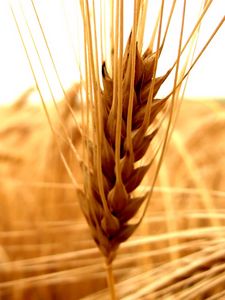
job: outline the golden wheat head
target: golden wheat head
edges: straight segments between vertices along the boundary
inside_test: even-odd
[[[160,100],[155,98],[160,86],[170,73],[168,72],[162,77],[155,79],[153,96],[151,110],[146,124],[144,118],[150,90],[153,83],[153,74],[156,54],[148,50],[141,56],[136,44],[135,73],[134,82],[130,81],[131,75],[131,41],[129,38],[123,58],[122,73],[122,98],[121,131],[119,137],[120,141],[119,158],[119,174],[116,170],[116,157],[117,137],[116,130],[117,110],[115,106],[118,105],[118,99],[116,99],[117,104],[113,103],[113,89],[114,81],[108,74],[105,63],[102,64],[102,78],[104,87],[101,92],[102,114],[97,121],[102,123],[101,142],[101,169],[102,187],[104,194],[104,199],[101,198],[100,188],[98,184],[97,165],[97,160],[93,153],[95,145],[93,141],[88,142],[88,148],[90,161],[89,165],[91,169],[87,171],[87,181],[83,191],[79,192],[80,200],[82,209],[90,227],[94,239],[104,256],[110,261],[114,258],[117,249],[119,245],[132,235],[138,224],[129,224],[129,222],[136,213],[146,198],[148,194],[138,197],[131,194],[140,184],[144,176],[150,167],[152,162],[145,165],[140,164],[150,144],[157,132],[157,128],[151,126],[159,113],[166,104],[166,99]],[[128,117],[129,105],[129,96],[131,87],[133,91],[131,125]],[[129,140],[129,129],[131,132],[131,140]]]

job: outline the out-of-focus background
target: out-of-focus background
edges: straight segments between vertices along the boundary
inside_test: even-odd
[[[59,133],[62,129],[59,124],[57,115],[51,108],[50,95],[37,56],[34,51],[25,22],[26,17],[40,52],[54,95],[59,101],[60,117],[71,133],[74,145],[79,147],[81,138],[66,104],[40,31],[31,3],[30,1],[0,1],[0,35],[1,39],[0,56],[0,215],[0,299],[32,300],[41,299],[107,299],[107,294],[103,260],[90,236],[86,223],[80,212],[74,189],[62,163],[37,93],[33,89],[34,81],[12,14],[11,7],[15,13],[32,58],[35,69],[54,124]],[[225,273],[224,249],[225,227],[225,160],[224,128],[225,122],[225,86],[223,82],[225,66],[224,49],[225,26],[217,35],[196,66],[189,79],[177,123],[155,189],[145,221],[134,236],[121,247],[114,265],[118,292],[120,299],[224,299]],[[78,1],[34,1],[36,5],[59,75],[75,113],[79,117],[79,94],[75,82],[80,80],[79,75],[78,62],[81,55],[76,41],[80,39],[79,32],[79,24]],[[225,10],[225,2],[217,0],[209,11],[202,25],[201,38],[197,46],[197,50],[201,48]],[[160,63],[159,72],[170,65],[174,60],[174,52],[177,44],[173,38],[178,32],[170,32],[170,43],[164,47],[169,50]],[[74,173],[80,181],[77,162],[68,146],[63,140],[59,139],[60,146]],[[198,10],[197,6],[195,11],[188,11],[187,34],[192,26],[192,18]],[[152,8],[156,7],[158,1],[151,1]],[[132,6],[126,6],[128,15]],[[149,15],[149,27],[153,21]],[[148,177],[143,184],[148,186]],[[179,26],[172,26],[176,31]]]

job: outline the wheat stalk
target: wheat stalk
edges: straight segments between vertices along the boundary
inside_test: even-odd
[[[129,223],[147,197],[147,193],[143,196],[134,196],[133,191],[138,187],[152,164],[152,161],[145,165],[138,163],[142,160],[158,130],[154,123],[158,115],[163,109],[166,103],[166,99],[154,99],[161,85],[170,73],[170,69],[163,77],[156,78],[157,61],[160,55],[160,39],[163,9],[162,5],[157,49],[154,53],[150,47],[141,55],[138,48],[137,33],[140,3],[138,1],[134,3],[134,21],[131,34],[126,46],[126,51],[123,55],[123,1],[116,4],[116,31],[114,45],[113,70],[112,79],[107,71],[106,64],[102,63],[102,72],[103,90],[100,89],[99,80],[96,74],[92,53],[94,53],[91,37],[89,8],[87,3],[83,3],[83,17],[88,25],[86,34],[87,44],[87,56],[90,60],[90,74],[86,74],[86,77],[92,78],[95,90],[93,94],[94,102],[91,113],[93,126],[93,139],[86,142],[89,160],[85,170],[85,181],[84,188],[78,193],[82,209],[90,227],[93,238],[106,259],[108,278],[112,299],[116,298],[113,283],[111,264],[116,255],[117,248],[132,235],[140,222],[133,224]]]
[[[164,2],[161,4],[158,21],[149,47],[142,55],[139,47],[142,43],[142,39],[138,35],[145,21],[141,18],[147,14],[140,9],[145,3],[141,1],[134,1],[134,12],[132,30],[126,46],[125,52],[123,54],[123,8],[123,1],[115,1],[113,9],[115,17],[111,26],[115,33],[112,39],[113,56],[111,61],[112,71],[112,78],[108,73],[106,63],[102,63],[102,76],[101,80],[98,73],[99,69],[95,13],[92,21],[90,15],[90,3],[81,0],[81,6],[85,28],[84,37],[85,43],[84,47],[86,60],[86,79],[89,85],[88,90],[90,94],[86,100],[88,104],[87,132],[91,132],[88,142],[84,136],[87,155],[87,164],[83,167],[85,179],[83,189],[79,190],[78,196],[80,200],[81,207],[89,225],[93,237],[100,250],[105,257],[108,273],[108,282],[113,300],[116,298],[113,284],[111,264],[116,255],[119,245],[130,237],[142,220],[151,195],[137,196],[133,193],[140,184],[154,162],[154,156],[148,164],[142,164],[143,159],[159,128],[156,122],[158,115],[164,110],[168,97],[161,99],[156,98],[157,93],[163,83],[171,73],[172,67],[164,76],[156,77],[157,64],[163,47],[170,22],[169,18],[164,38],[161,44],[161,38]],[[178,80],[179,64],[182,51],[182,42],[185,14],[186,1],[184,1],[181,28],[177,58],[173,90],[170,95],[172,95],[169,122],[168,122],[160,159],[154,177],[153,186],[160,168],[161,160],[166,148],[173,118],[173,108],[178,97],[180,86],[184,79],[189,73],[195,63],[195,61],[187,73]],[[137,223],[129,223],[144,202],[147,202],[143,215]],[[152,47],[158,25],[158,32],[156,36],[157,44],[155,52]],[[90,130],[89,118],[89,108],[91,120],[92,128]],[[175,3],[174,0],[170,16],[172,16]],[[207,2],[203,15],[209,6]],[[197,22],[195,29],[199,26],[201,22]],[[104,84],[101,88],[100,80]]]

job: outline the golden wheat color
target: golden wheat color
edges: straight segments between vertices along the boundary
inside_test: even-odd
[[[183,41],[187,2],[183,1],[180,16],[178,43],[174,62],[162,77],[157,75],[158,65],[165,46],[167,36],[176,4],[176,0],[171,3],[168,17],[164,18],[165,10],[163,0],[159,6],[158,15],[152,34],[148,39],[148,47],[143,51],[145,20],[147,16],[147,1],[134,1],[132,23],[129,36],[125,37],[124,28],[124,1],[112,1],[110,6],[112,15],[108,30],[110,34],[110,54],[108,58],[103,38],[98,36],[98,28],[103,29],[100,35],[107,29],[107,23],[102,15],[100,25],[97,25],[96,9],[95,2],[80,1],[80,11],[83,21],[83,56],[84,73],[80,62],[81,81],[80,86],[81,109],[78,114],[74,112],[73,102],[65,91],[65,108],[56,103],[28,22],[25,22],[36,50],[53,98],[56,116],[49,109],[44,98],[33,66],[32,59],[27,48],[16,14],[12,5],[12,12],[40,94],[49,125],[53,135],[53,144],[76,190],[81,207],[90,229],[91,234],[104,257],[106,262],[108,282],[111,298],[116,299],[115,284],[112,271],[112,263],[116,256],[119,246],[132,235],[146,215],[148,205],[153,194],[153,190],[162,161],[176,118],[176,110],[182,97],[181,90],[182,84],[224,21],[224,16],[201,50],[196,56],[191,52],[194,48],[202,20],[213,1],[203,1],[202,10],[188,38]],[[169,295],[171,291],[165,287],[176,278],[176,274],[170,277],[165,276],[162,283],[157,282],[157,274],[153,271],[151,279],[153,283],[145,289],[127,292],[122,276],[118,294],[125,299],[139,299],[152,292],[152,297],[163,297],[163,291]],[[158,97],[158,93],[165,80],[173,75],[172,86],[166,97]],[[140,193],[141,183],[148,171],[152,178],[150,187],[146,193]],[[74,162],[80,165],[83,175],[82,182],[75,177]],[[42,26],[41,28],[43,36],[57,75],[57,71]],[[196,294],[199,288],[179,294],[180,299],[191,293],[193,298]],[[145,274],[133,273],[137,281],[146,282]],[[210,249],[216,249],[219,258],[221,258],[220,246],[208,244]],[[190,50],[181,66],[181,57],[189,45]],[[81,266],[75,273],[77,277],[85,273],[85,269]],[[183,266],[180,274],[187,274],[187,269],[193,271],[194,268]],[[175,236],[170,245],[172,249],[177,247],[176,242],[179,237]],[[93,295],[93,299],[106,298],[104,293]],[[81,150],[79,155],[77,142],[81,137]],[[93,265],[93,276],[100,266]],[[31,1],[37,18],[36,3]],[[198,244],[193,246],[201,248],[203,244]],[[123,41],[127,38],[125,50]],[[57,126],[52,120],[59,120]],[[212,207],[208,198],[208,208]],[[175,268],[172,263],[168,268]],[[60,77],[58,77],[59,83],[62,87]],[[146,256],[150,255],[146,248]],[[94,250],[90,250],[92,254],[96,254]],[[180,260],[180,264],[187,262]],[[179,255],[174,258],[179,260]],[[184,154],[181,147],[180,152]],[[169,212],[169,203],[167,207]]]

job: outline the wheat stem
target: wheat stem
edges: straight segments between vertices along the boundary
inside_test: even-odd
[[[117,300],[115,286],[114,277],[113,272],[112,263],[109,263],[106,261],[107,280],[107,284],[108,284],[109,291],[111,298],[111,300]]]

